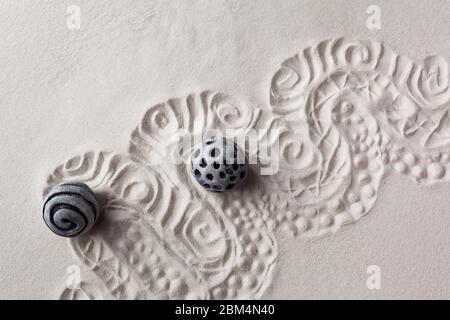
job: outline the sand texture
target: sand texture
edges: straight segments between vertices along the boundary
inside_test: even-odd
[[[80,1],[81,25],[73,30],[67,24],[69,3],[19,1],[2,5],[0,19],[8,22],[3,34],[0,127],[3,169],[0,178],[1,223],[0,298],[120,299],[399,298],[449,298],[450,228],[449,208],[450,174],[450,3],[446,1],[380,1],[381,28],[372,31],[367,25],[369,3],[352,1],[265,1],[263,5],[245,1],[120,1]],[[255,159],[245,185],[222,194],[208,192],[196,182],[188,165],[193,146],[200,142],[205,131],[234,137],[249,159]],[[42,202],[56,184],[73,181],[85,182],[95,193],[102,213],[92,231],[68,240],[50,233],[42,220]],[[251,137],[260,150],[276,150],[269,155],[247,147],[244,137]],[[71,284],[74,269],[79,281],[75,287]],[[186,146],[184,136],[190,136],[195,142]]]

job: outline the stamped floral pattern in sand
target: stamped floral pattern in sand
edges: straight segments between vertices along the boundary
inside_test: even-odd
[[[376,198],[381,178],[391,169],[406,174],[419,183],[426,184],[449,180],[448,112],[450,99],[449,72],[447,62],[438,56],[427,57],[422,64],[417,64],[405,57],[398,55],[381,43],[373,41],[356,41],[340,38],[321,42],[284,61],[273,77],[270,93],[270,104],[274,114],[287,118],[295,126],[302,126],[299,131],[307,130],[308,136],[300,142],[315,151],[317,161],[306,174],[290,175],[281,171],[278,176],[282,184],[288,182],[287,189],[292,196],[287,200],[294,210],[304,216],[300,225],[289,223],[284,227],[300,233],[318,235],[336,231],[344,224],[357,220],[370,210]],[[280,221],[286,219],[281,215]]]
[[[447,62],[439,56],[429,56],[420,64],[397,54],[383,44],[375,41],[356,41],[340,38],[321,42],[284,61],[272,77],[269,106],[261,109],[219,92],[206,91],[152,106],[132,134],[128,154],[124,155],[107,152],[90,152],[72,159],[56,169],[50,177],[44,195],[56,182],[79,180],[88,184],[100,195],[103,214],[98,226],[90,233],[69,241],[76,256],[99,277],[98,284],[84,284],[81,294],[65,290],[60,298],[101,297],[133,299],[158,298],[190,299],[235,298],[259,298],[270,284],[277,257],[276,236],[315,237],[333,233],[368,213],[375,203],[382,178],[392,171],[406,174],[419,184],[428,184],[449,180],[450,157],[449,72]],[[271,175],[252,174],[246,187],[222,195],[212,194],[200,188],[190,175],[188,165],[164,161],[169,153],[188,158],[191,150],[181,147],[179,130],[198,140],[205,131],[226,131],[233,136],[244,136],[257,128],[259,144],[269,146],[276,142],[279,149],[279,169]],[[256,166],[260,169],[268,164],[266,160]],[[269,135],[276,128],[277,136]]]
[[[230,212],[243,211],[241,207],[230,206],[228,214],[191,193],[186,186],[173,184],[164,172],[132,161],[129,157],[107,152],[92,152],[72,159],[57,169],[49,179],[49,186],[67,180],[77,180],[86,183],[100,194],[104,214],[92,233],[69,240],[76,255],[103,280],[110,296],[123,299],[152,298],[190,299],[259,297],[267,286],[276,259],[276,244],[272,234],[263,224],[253,228],[252,233],[244,237],[241,222],[230,217]],[[259,253],[255,255],[254,248],[259,248]]]

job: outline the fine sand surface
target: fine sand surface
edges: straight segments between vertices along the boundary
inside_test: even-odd
[[[94,298],[119,299],[259,299],[330,299],[450,298],[448,267],[450,263],[450,83],[450,1],[378,1],[375,9],[370,1],[263,1],[86,1],[32,1],[1,1],[0,6],[0,70],[0,211],[0,299],[68,299]],[[276,171],[273,157],[254,165],[245,187],[225,194],[213,194],[202,189],[190,175],[189,166],[172,162],[168,156],[176,153],[188,160],[190,148],[180,149],[180,130],[199,141],[204,131],[214,129],[238,139],[256,132],[258,146],[278,149]],[[70,240],[52,234],[42,220],[42,199],[59,181],[83,181],[97,193],[103,214],[92,231]],[[367,22],[379,8],[380,29],[368,28]]]

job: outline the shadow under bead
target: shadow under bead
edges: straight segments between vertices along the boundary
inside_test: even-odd
[[[194,177],[201,186],[207,190],[213,192],[224,192],[233,189],[241,184],[246,179],[248,172],[248,167],[246,163],[244,154],[237,144],[222,137],[213,137],[194,147],[191,158],[191,171]]]
[[[97,220],[99,215],[99,208],[97,200],[94,193],[86,184],[78,182],[64,182],[55,186],[50,192],[44,200],[43,213],[43,218],[46,224],[51,231],[60,236],[67,237],[74,237],[86,233],[93,227]]]

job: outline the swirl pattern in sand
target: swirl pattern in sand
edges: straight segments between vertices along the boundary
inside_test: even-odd
[[[103,213],[97,227],[91,232],[69,241],[77,257],[97,275],[98,283],[84,284],[82,296],[131,299],[144,298],[215,299],[259,298],[269,286],[278,256],[276,237],[316,237],[334,233],[345,225],[356,221],[369,212],[375,203],[383,177],[393,171],[408,175],[415,182],[426,185],[450,179],[450,97],[449,70],[446,61],[438,56],[431,56],[418,63],[396,54],[384,44],[373,41],[356,41],[341,38],[324,41],[304,50],[283,62],[272,78],[267,107],[253,107],[240,100],[219,92],[207,91],[181,98],[173,98],[150,107],[132,134],[127,155],[105,152],[90,152],[67,161],[50,175],[44,195],[59,182],[77,180],[85,183],[102,196],[100,202]],[[245,147],[245,139],[239,143],[249,158],[256,156],[257,161],[245,187],[220,195],[209,193],[198,185],[191,176],[187,159],[192,151],[187,145],[196,145],[205,133],[224,133],[237,138],[254,134],[259,146],[269,149],[277,145],[277,170],[271,170],[267,155]],[[66,290],[60,298],[76,298],[81,295]],[[194,141],[185,144],[186,137]],[[265,174],[255,174],[256,168]]]

